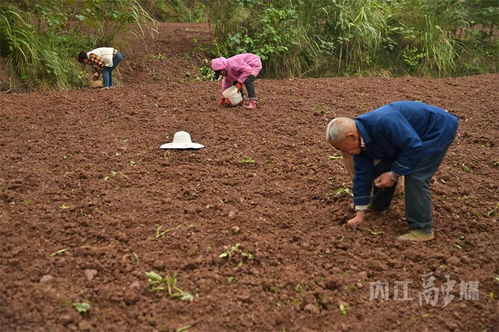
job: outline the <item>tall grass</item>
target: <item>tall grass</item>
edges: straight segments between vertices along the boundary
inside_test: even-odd
[[[366,74],[389,70],[394,75],[408,74],[437,76],[458,75],[465,68],[464,57],[483,60],[487,65],[477,65],[482,68],[497,68],[497,57],[493,59],[493,51],[497,49],[497,43],[489,36],[489,40],[477,40],[475,34],[465,33],[466,38],[460,38],[457,31],[470,31],[469,26],[479,18],[490,27],[488,31],[493,31],[499,10],[491,5],[489,0],[483,2],[450,0],[319,0],[311,1],[289,0],[277,0],[273,1],[259,0],[232,1],[212,0],[207,3],[209,20],[215,23],[215,37],[213,50],[216,55],[230,56],[241,52],[251,52],[260,55],[264,61],[264,74],[273,77],[347,75]],[[486,58],[478,52],[477,45],[486,50]]]
[[[205,20],[205,10],[203,1],[189,0],[141,0],[140,2],[145,11],[152,17],[157,20],[164,22],[168,22],[172,21],[177,22],[199,22]]]
[[[467,13],[461,2],[449,1],[414,0],[405,0],[394,5],[395,13],[390,24],[398,28],[393,36],[397,44],[397,51],[393,54],[401,56],[411,72],[423,75],[435,74],[439,76],[451,75],[456,72],[456,66],[460,52],[460,44],[456,36],[458,28],[468,28]]]
[[[334,48],[333,58],[337,73],[341,74],[360,71],[372,66],[380,49],[385,36],[388,30],[387,20],[390,16],[390,8],[382,5],[384,1],[374,0],[346,0],[344,1],[324,1],[321,7],[317,8],[319,17],[324,22],[322,31],[320,31],[320,35],[330,41]]]
[[[76,55],[82,50],[87,50],[101,46],[113,46],[113,41],[120,32],[131,31],[142,36],[152,29],[146,24],[154,21],[136,0],[101,0],[81,1],[63,0],[56,2],[49,0],[24,0],[22,4],[23,11],[12,5],[0,7],[0,55],[6,57],[9,71],[20,78],[26,90],[43,89],[66,89],[82,86],[85,82],[86,75],[83,69],[76,60]]]
[[[77,38],[67,35],[39,34],[34,30],[33,25],[29,23],[30,15],[25,18],[18,12],[10,9],[0,9],[0,39],[2,46],[0,51],[7,59],[7,63],[11,72],[17,74],[24,84],[25,89],[30,90],[42,87],[46,88],[67,89],[74,87],[81,86],[85,75],[81,68],[75,61],[72,46],[76,47]]]

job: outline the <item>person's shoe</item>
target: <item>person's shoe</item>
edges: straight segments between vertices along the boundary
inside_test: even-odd
[[[400,236],[397,239],[401,241],[409,241],[420,242],[429,241],[433,239],[434,239],[434,232],[428,233],[428,234],[418,230],[411,230],[410,232]]]
[[[249,100],[249,102],[246,106],[245,104],[245,108],[250,109],[255,109],[257,108],[257,104],[256,100]]]
[[[102,87],[101,90],[106,90],[110,89],[110,87]]]

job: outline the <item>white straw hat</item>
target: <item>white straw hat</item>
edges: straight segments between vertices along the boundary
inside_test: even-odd
[[[184,131],[179,131],[174,134],[173,140],[171,143],[167,143],[160,146],[160,149],[199,149],[204,148],[204,145],[192,142],[191,137],[189,133]]]

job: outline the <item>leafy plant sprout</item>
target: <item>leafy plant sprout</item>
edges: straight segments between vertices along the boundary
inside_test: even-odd
[[[156,238],[162,237],[166,234],[174,230],[176,230],[182,227],[182,225],[178,225],[174,227],[168,229],[164,229],[164,226],[162,225],[158,225],[156,229]]]
[[[149,283],[149,291],[161,291],[166,290],[169,296],[169,297],[182,300],[187,300],[192,301],[195,296],[183,290],[177,286],[177,279],[175,274],[171,276],[168,275],[164,278],[158,274],[152,271],[145,273]]]
[[[254,255],[250,252],[243,251],[241,248],[241,245],[242,244],[238,243],[233,246],[219,255],[220,258],[228,258],[227,262],[230,262],[235,255],[238,254],[240,255],[241,259],[237,266],[239,267],[243,265],[245,260],[246,261],[254,259]]]
[[[83,303],[74,302],[76,303],[72,303],[72,307],[79,313],[83,313],[87,312],[90,308],[90,305],[88,303],[82,302]]]
[[[256,163],[256,160],[254,158],[247,156],[245,156],[241,162],[242,163],[248,164],[252,164]]]
[[[350,188],[343,184],[343,186],[336,189],[329,193],[327,194],[332,195],[338,196],[346,194],[352,196],[353,194],[352,190]]]

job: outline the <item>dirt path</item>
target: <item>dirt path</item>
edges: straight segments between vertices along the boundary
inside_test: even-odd
[[[200,61],[192,38],[207,38],[208,31],[191,25],[164,25],[158,45],[151,43],[147,51],[133,50],[135,59],[122,68],[123,86],[115,90],[34,93],[21,95],[0,95],[0,331],[174,331],[178,328],[192,326],[188,331],[485,331],[498,327],[499,265],[497,210],[498,172],[498,74],[453,79],[361,78],[286,80],[258,80],[256,86],[262,102],[259,111],[217,108],[218,82],[194,82],[193,75]],[[324,140],[325,125],[337,115],[354,116],[395,100],[418,100],[444,107],[460,118],[460,132],[433,184],[436,239],[428,244],[403,244],[395,242],[395,236],[406,230],[401,200],[386,214],[370,217],[365,227],[350,231],[343,224],[352,214],[349,195],[335,195],[333,190],[350,185],[344,169]],[[149,270],[165,276],[175,274],[180,288],[197,296],[192,302],[169,298],[166,292],[150,292],[145,274]],[[207,145],[204,150],[164,152],[157,148],[179,130],[190,131],[194,141]],[[431,272],[439,295],[436,306],[418,302]],[[370,300],[370,289],[377,282],[389,282],[389,300]],[[230,262],[218,256],[238,243],[255,258],[249,260],[236,252]],[[89,313],[79,314],[70,306],[74,302],[90,303]],[[167,56],[167,66],[163,60],[147,58],[160,52]],[[456,283],[446,298],[447,276]],[[150,64],[154,62],[160,75],[154,80]],[[478,300],[470,282],[478,282]],[[135,69],[134,82],[124,75]],[[185,64],[175,65],[186,51]],[[407,298],[403,299],[403,285],[408,286]],[[395,289],[402,300],[393,300]],[[245,156],[256,162],[244,163]]]

